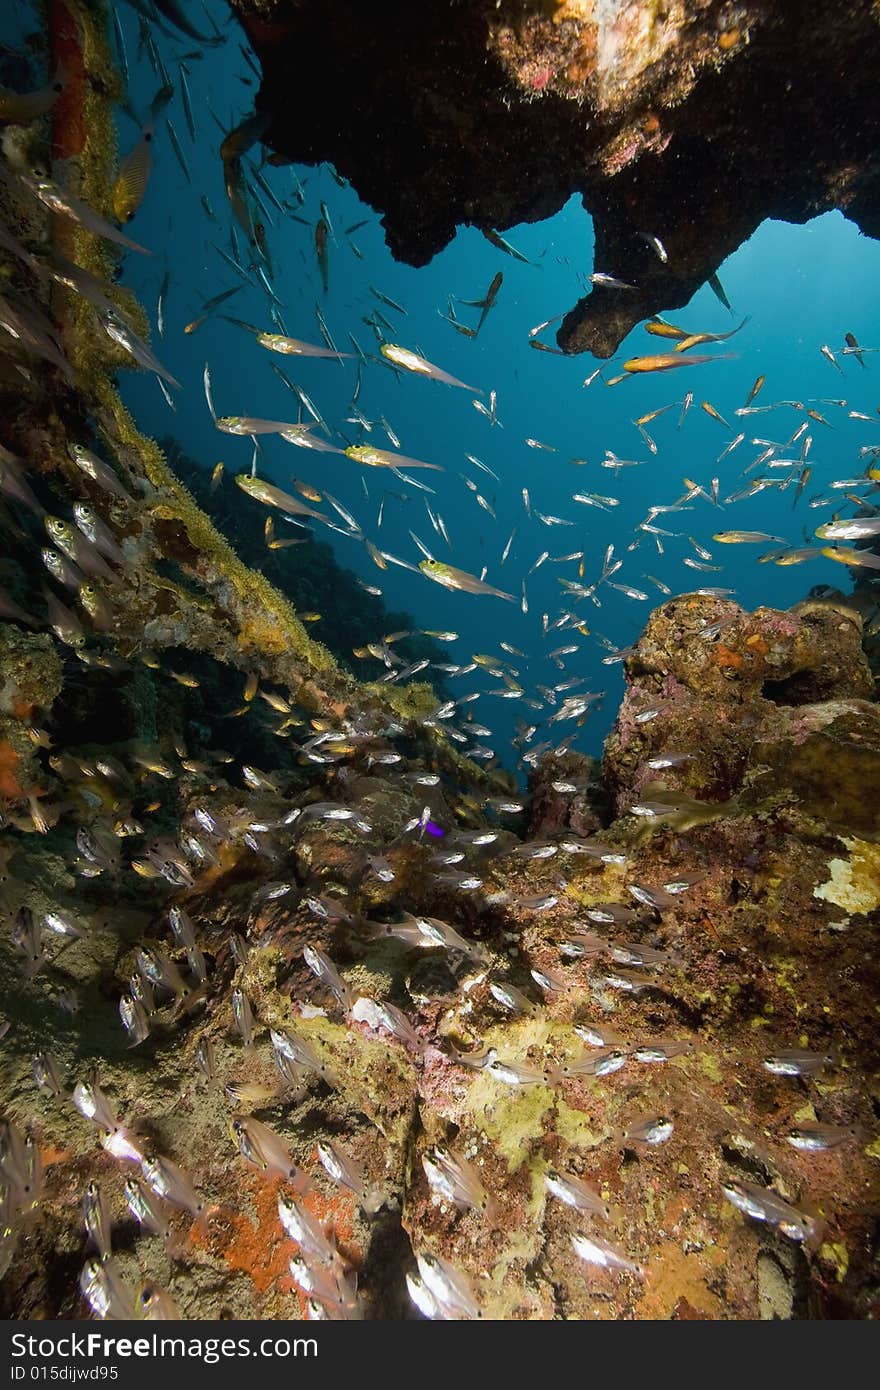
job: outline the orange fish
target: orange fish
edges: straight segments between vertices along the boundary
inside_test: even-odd
[[[629,359],[623,363],[623,372],[629,374],[670,370],[690,365],[695,365],[720,360],[728,360],[733,358],[734,354],[682,356],[674,352],[667,354],[641,356]]]
[[[757,378],[748,395],[745,404],[746,406],[750,405],[762,389],[765,383],[765,375],[761,374]]]
[[[740,331],[748,321],[750,316],[746,316],[737,328],[721,334],[705,333],[697,333],[683,337],[681,341],[677,343],[674,351],[678,353],[684,352],[697,345],[725,341]]]
[[[687,331],[656,316],[645,324],[646,331],[652,335],[674,339],[684,339],[688,337]]]

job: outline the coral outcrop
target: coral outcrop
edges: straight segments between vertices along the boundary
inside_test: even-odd
[[[570,311],[557,334],[562,349],[609,357],[634,325],[653,314],[683,305],[766,217],[801,222],[838,207],[869,236],[880,232],[874,129],[864,113],[872,104],[872,75],[880,55],[880,20],[873,0],[860,0],[841,9],[760,0],[651,3],[647,0],[467,0],[463,3],[391,1],[378,7],[348,0],[232,0],[263,67],[258,107],[272,118],[265,138],[282,161],[331,162],[384,217],[387,240],[396,258],[421,266],[446,245],[462,223],[490,232],[549,217],[577,192],[595,221],[595,269],[637,287],[633,292],[597,287]],[[661,259],[649,238],[660,238],[666,256]]]

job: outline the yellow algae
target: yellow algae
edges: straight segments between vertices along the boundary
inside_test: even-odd
[[[807,1103],[794,1111],[792,1118],[797,1124],[808,1124],[817,1122],[817,1118],[814,1107],[811,1103]]]
[[[652,4],[623,6],[602,4],[594,8],[597,33],[597,69],[600,105],[611,108],[622,104],[633,83],[652,65],[658,63],[679,39],[680,26],[685,22],[683,0],[671,0],[661,8]]]
[[[840,1242],[824,1242],[821,1247],[819,1253],[820,1259],[834,1266],[836,1273],[837,1282],[843,1282],[849,1267],[849,1258],[846,1246]]]
[[[293,1021],[294,1031],[316,1047],[332,1074],[332,1084],[346,1100],[364,1113],[390,1142],[403,1145],[411,1128],[415,1102],[415,1070],[403,1048],[367,1037],[354,1029],[333,1022],[321,1014],[307,1019],[297,1015]],[[285,1026],[282,1020],[271,1026]]]
[[[800,972],[796,964],[793,960],[777,957],[773,957],[776,984],[784,991],[790,994],[794,1002],[796,1013],[801,1013],[806,1006],[800,1003],[791,980],[800,978]]]
[[[718,1057],[711,1053],[706,1052],[700,1054],[701,1069],[711,1080],[717,1083],[721,1083],[723,1079],[723,1071]]]
[[[544,1115],[554,1106],[554,1093],[545,1085],[510,1086],[480,1071],[468,1090],[464,1108],[474,1115],[475,1122],[497,1145],[512,1171],[522,1164],[532,1141],[544,1132]],[[487,1030],[482,1041],[498,1051],[500,1060],[517,1060],[540,1069],[544,1051],[554,1027],[549,1019],[536,1017],[517,1020]]]
[[[843,842],[851,853],[849,859],[835,858],[828,862],[829,879],[814,889],[813,897],[833,903],[850,914],[866,914],[880,906],[880,846],[863,840],[844,838]]]
[[[437,706],[437,697],[432,686],[425,683],[415,683],[398,686],[388,686],[373,682],[364,684],[364,689],[373,693],[391,707],[401,718],[414,720],[426,718]],[[476,764],[472,765],[476,772]]]
[[[555,0],[557,10],[553,17],[553,22],[557,24],[572,19],[587,21],[594,18],[595,0]]]
[[[645,1190],[645,1220],[644,1224],[646,1229],[656,1229],[657,1225],[657,1194],[654,1186],[648,1186]]]
[[[563,1138],[575,1148],[588,1149],[595,1148],[610,1136],[611,1130],[598,1131],[592,1127],[591,1119],[585,1112],[571,1107],[560,1099],[558,1102],[555,1128],[558,1135]]]
[[[880,1159],[880,1136],[869,1145],[865,1147],[864,1152],[869,1157]]]
[[[510,1172],[518,1169],[526,1159],[533,1144],[544,1132],[544,1118],[553,1107],[554,1099],[552,1091],[544,1085],[517,1087],[510,1086],[480,1072],[468,1090],[464,1109],[471,1114],[474,1123],[484,1131],[507,1162]]]
[[[504,1024],[487,1029],[484,1034],[484,1043],[495,1048],[503,1058],[516,1057],[524,1061],[527,1049],[533,1049],[532,1058],[538,1059],[548,1045],[556,1049],[577,1044],[578,1048],[582,1047],[571,1026],[556,1022],[545,1016],[535,1016],[515,1019]],[[534,1065],[540,1065],[540,1060],[535,1060]]]
[[[601,870],[586,869],[566,884],[565,895],[584,907],[592,907],[599,903],[616,903],[629,906],[632,900],[623,892],[624,867],[616,865],[603,865]]]
[[[531,1189],[528,1201],[526,1205],[526,1212],[536,1220],[536,1224],[539,1225],[547,1199],[547,1190],[545,1184],[545,1174],[550,1166],[542,1160],[534,1164],[529,1173]]]

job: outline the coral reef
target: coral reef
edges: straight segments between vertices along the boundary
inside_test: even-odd
[[[864,778],[871,779],[870,735],[863,760],[858,755],[861,722],[870,728],[877,709],[863,703],[873,698],[875,684],[862,648],[862,623],[859,613],[842,602],[808,600],[785,613],[761,608],[749,615],[731,601],[687,594],[657,608],[627,663],[628,688],[605,752],[605,774],[620,812],[658,776],[649,759],[663,751],[688,755],[674,773],[675,785],[692,797],[722,801],[760,779],[764,764],[773,780],[775,757],[786,756],[789,766],[779,785],[796,787],[795,766],[806,768],[819,742],[828,756],[836,730],[851,729],[857,764],[851,770],[849,816],[873,815],[873,807],[864,808]],[[832,776],[847,779],[843,750],[831,768]],[[817,799],[827,806],[833,799],[829,784],[817,787]]]
[[[873,129],[863,114],[872,101],[871,75],[880,51],[880,24],[873,0],[859,0],[842,11],[762,0],[603,4],[560,0],[467,0],[463,3],[393,1],[376,8],[351,0],[232,0],[263,67],[258,108],[272,116],[266,139],[284,161],[331,162],[384,217],[387,240],[396,258],[421,266],[448,243],[460,223],[494,231],[549,217],[577,192],[595,221],[595,269],[638,287],[634,293],[598,287],[569,312],[557,335],[562,349],[610,357],[633,325],[657,312],[682,306],[766,217],[801,222],[838,207],[869,236],[880,233]],[[315,82],[289,82],[290,69],[334,74],[332,101]],[[669,258],[661,260],[646,238],[659,237]]]
[[[185,1317],[410,1316],[416,1262],[434,1256],[459,1272],[459,1301],[450,1314],[503,1319],[861,1317],[876,1316],[878,893],[880,719],[857,611],[815,597],[785,613],[689,594],[659,607],[626,663],[627,692],[601,765],[560,747],[533,758],[526,794],[501,770],[476,768],[451,745],[432,687],[358,680],[340,615],[326,613],[335,650],[314,639],[299,615],[348,579],[276,568],[245,525],[241,555],[224,539],[224,500],[190,464],[137,433],[112,384],[121,358],[96,327],[95,304],[22,262],[7,288],[34,313],[36,352],[9,347],[0,376],[2,523],[8,537],[0,628],[0,1199],[0,1313],[13,1317],[87,1317],[89,1280],[117,1278],[112,1311],[143,1311],[144,1290],[162,1288]],[[111,152],[98,37],[85,11],[71,30],[58,12],[54,42],[70,64],[78,99],[55,117],[54,150],[97,208],[106,210]],[[43,251],[56,228],[3,181],[2,216],[30,252]],[[573,41],[587,8],[517,6],[521,24]],[[88,575],[43,576],[47,515]],[[103,552],[63,524],[82,503],[107,527]],[[78,265],[106,278],[107,251],[78,228],[74,248]],[[94,448],[104,469],[82,470],[70,444]],[[297,1241],[278,1217],[299,1196]],[[152,1185],[153,1209],[146,1220],[135,1177]],[[537,68],[531,89],[563,100]],[[94,103],[94,132],[84,146],[82,116]],[[138,308],[107,282],[132,323]],[[860,10],[837,24],[851,36]],[[395,619],[374,608],[378,631]]]
[[[134,897],[127,873],[93,887],[91,930],[6,1001],[5,1111],[38,1141],[47,1171],[39,1210],[24,1222],[3,1288],[3,1312],[34,1316],[81,1316],[75,1276],[86,1254],[78,1204],[87,1180],[100,1180],[112,1212],[117,1265],[127,1282],[158,1281],[187,1316],[285,1317],[305,1306],[286,1270],[291,1252],[275,1210],[285,1182],[244,1165],[229,1128],[244,1109],[271,1126],[314,1182],[304,1207],[333,1228],[338,1249],[357,1272],[360,1316],[406,1317],[411,1251],[441,1255],[467,1277],[483,1316],[507,1319],[869,1317],[878,1305],[871,1214],[879,1193],[875,1105],[877,861],[880,826],[868,787],[879,785],[880,722],[854,620],[840,606],[808,602],[790,611],[744,612],[726,601],[691,595],[657,609],[627,664],[628,690],[600,772],[591,761],[549,752],[534,769],[524,810],[482,846],[466,831],[491,829],[450,778],[427,792],[398,771],[380,778],[350,766],[262,791],[245,818],[291,828],[248,845],[234,819],[242,797],[219,767],[179,781],[173,816],[188,825],[197,809],[222,827],[216,862],[179,889],[153,880]],[[69,1088],[92,1064],[133,1139],[183,1163],[209,1209],[206,1225],[173,1216],[170,1242],[137,1233],[120,1193],[126,1170],[69,1104]],[[169,904],[187,912],[209,970],[190,999],[158,1000],[147,1039],[126,1052],[113,1016],[140,943],[186,961],[167,934]],[[65,901],[63,821],[47,836],[14,840],[6,899],[32,902],[37,857],[44,901]],[[461,841],[477,891],[446,882],[412,824],[425,797],[450,846]],[[457,1204],[426,1181],[438,1145],[468,1163],[488,1201]],[[369,1198],[335,1187],[316,1160],[317,1146],[338,1142],[359,1165]],[[636,1272],[583,1263],[570,1240],[584,1230],[639,1265]],[[294,1082],[278,1082],[270,1030],[292,1035],[311,1060]],[[745,1217],[724,1195],[743,1188],[781,1201],[790,1223]],[[423,916],[454,925],[462,949],[413,942],[405,927]],[[593,1214],[573,1211],[552,1193],[556,1173],[582,1180],[595,1192]],[[51,1049],[66,1087],[59,1095],[35,1091],[30,1055]],[[335,999],[303,958],[306,947],[328,953],[346,992]],[[71,1017],[45,1002],[75,984],[89,1004]],[[233,991],[245,992],[256,1021],[250,1038],[236,1026]],[[377,1010],[402,1008],[409,1031],[390,1038]],[[833,1143],[814,1151],[790,1142],[832,1124]],[[648,769],[648,761],[685,746],[692,755],[667,770]],[[211,1040],[219,1082],[204,1077],[195,1056]],[[368,823],[325,817],[326,796]],[[116,912],[97,906],[111,888]]]

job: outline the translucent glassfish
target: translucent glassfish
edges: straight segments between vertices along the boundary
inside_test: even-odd
[[[482,1313],[470,1283],[466,1276],[448,1261],[439,1256],[431,1254],[416,1254],[416,1260],[422,1284],[430,1293],[443,1318],[480,1319]]]
[[[281,1223],[288,1236],[299,1244],[303,1257],[307,1260],[313,1260],[330,1269],[339,1268],[344,1270],[345,1264],[337,1248],[329,1238],[318,1220],[299,1202],[281,1195],[278,1200],[278,1212]]]
[[[154,1193],[176,1207],[188,1212],[190,1216],[201,1224],[205,1224],[208,1208],[197,1192],[188,1176],[170,1159],[161,1156],[149,1155],[142,1160],[141,1169],[147,1183]]]
[[[497,1209],[496,1203],[487,1190],[475,1166],[461,1155],[455,1155],[443,1145],[436,1145],[434,1149],[421,1154],[422,1166],[429,1184],[434,1192],[443,1199],[450,1201],[461,1210],[478,1210],[489,1219],[493,1219]]]
[[[640,1263],[629,1258],[623,1251],[599,1237],[592,1235],[576,1234],[571,1236],[572,1247],[579,1258],[590,1264],[607,1269],[632,1273],[639,1278],[643,1278],[645,1274],[644,1268]]]
[[[132,1290],[126,1285],[116,1264],[112,1259],[103,1262],[90,1258],[82,1269],[79,1280],[80,1288],[94,1315],[101,1320],[129,1320],[134,1318],[134,1295]]]
[[[586,1211],[608,1221],[612,1215],[611,1205],[603,1199],[598,1191],[576,1175],[560,1172],[549,1168],[544,1175],[545,1187],[549,1193],[576,1210]]]
[[[773,1189],[743,1180],[734,1179],[722,1184],[722,1190],[725,1196],[739,1211],[755,1220],[769,1224],[797,1243],[813,1243],[820,1229],[820,1224],[815,1218],[784,1200]]]
[[[309,1191],[312,1185],[309,1176],[295,1164],[282,1138],[275,1131],[251,1116],[234,1119],[230,1127],[234,1139],[244,1158],[263,1172],[276,1174],[290,1182],[296,1191],[302,1195]]]

